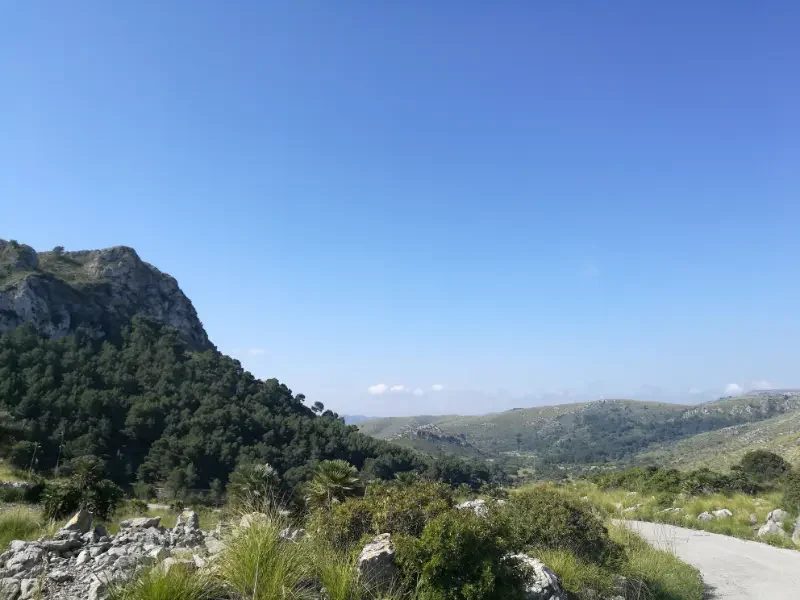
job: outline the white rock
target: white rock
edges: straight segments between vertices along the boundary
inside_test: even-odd
[[[361,550],[357,562],[357,568],[362,577],[369,586],[377,590],[388,589],[396,578],[397,574],[397,567],[395,563],[395,549],[389,533],[385,533],[377,536]]]
[[[713,519],[713,517],[710,513],[706,512],[704,512],[699,515],[698,515],[697,519],[701,521],[707,521]]]
[[[211,555],[215,555],[223,551],[226,547],[225,543],[217,539],[209,537],[204,540],[204,544],[208,553]]]
[[[475,514],[482,517],[486,516],[488,513],[488,508],[485,500],[481,499],[474,499],[476,500],[467,501],[460,504],[456,506],[457,509],[462,510],[471,510]]]
[[[771,534],[776,534],[782,536],[786,536],[786,533],[781,526],[776,521],[769,520],[758,530],[757,535],[758,537],[762,537]]]
[[[730,518],[734,515],[730,510],[726,509],[720,509],[712,511],[713,516],[718,519]]]
[[[74,514],[72,518],[61,528],[61,531],[74,531],[83,534],[89,531],[93,520],[93,516],[89,511],[81,510]]]
[[[143,517],[126,520],[120,522],[120,529],[136,529],[159,528],[161,519],[160,515],[155,517]]]
[[[525,590],[524,600],[567,600],[567,594],[563,590],[557,576],[543,563],[539,560],[524,554],[509,555],[509,557],[517,560],[521,566],[526,571]]]
[[[775,509],[767,515],[767,521],[773,521],[777,523],[781,523],[789,517],[789,513],[781,509]]]

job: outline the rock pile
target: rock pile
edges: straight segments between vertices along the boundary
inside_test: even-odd
[[[164,561],[164,569],[175,563],[182,563],[193,568],[199,568],[224,547],[217,532],[205,532],[200,529],[198,515],[193,511],[183,511],[174,529],[166,529],[160,525],[160,517],[131,519],[120,523],[120,532],[115,536],[109,536],[102,525],[92,528],[93,517],[89,512],[80,511],[51,539],[41,539],[37,541],[12,541],[8,550],[0,554],[0,600],[25,600],[39,596],[61,600],[74,599],[103,600],[107,595],[107,588],[110,583],[128,579],[144,566]],[[172,554],[177,554],[186,558],[176,559]]]

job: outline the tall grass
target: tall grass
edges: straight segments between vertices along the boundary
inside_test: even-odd
[[[11,540],[32,540],[46,534],[48,530],[48,524],[42,517],[40,512],[35,510],[24,508],[17,508],[0,512],[0,553],[4,551]]]
[[[159,566],[147,570],[138,575],[134,580],[121,585],[111,585],[109,591],[109,600],[211,600],[220,596],[219,591],[219,586],[207,575],[190,570],[179,564],[174,564],[168,572]]]
[[[267,518],[254,520],[248,528],[234,530],[227,540],[227,547],[220,556],[215,566],[215,574],[237,597],[252,600],[302,600],[314,598],[314,590],[311,585],[313,574],[313,564],[309,561],[302,544],[287,543],[280,538],[280,532],[289,523],[273,511]]]

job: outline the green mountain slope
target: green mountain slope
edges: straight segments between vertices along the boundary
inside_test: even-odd
[[[439,452],[462,454],[466,451],[490,457],[513,455],[534,457],[556,464],[586,464],[610,461],[632,461],[643,451],[657,447],[665,448],[683,439],[732,426],[762,421],[800,409],[800,396],[792,392],[777,392],[725,399],[698,406],[619,400],[604,400],[586,403],[529,408],[479,416],[459,416],[455,415],[376,419],[359,424],[361,432],[380,438],[397,441],[418,449],[434,447]]]

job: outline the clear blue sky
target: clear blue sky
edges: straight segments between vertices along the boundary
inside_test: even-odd
[[[129,244],[146,260],[175,276],[195,305],[214,342],[260,377],[274,376],[340,412],[376,415],[448,411],[477,412],[556,400],[618,395],[695,401],[724,394],[727,386],[800,386],[800,6],[795,2],[534,3],[530,2],[60,2],[6,2],[0,12],[0,237],[18,239],[42,250],[61,244],[71,250]]]

